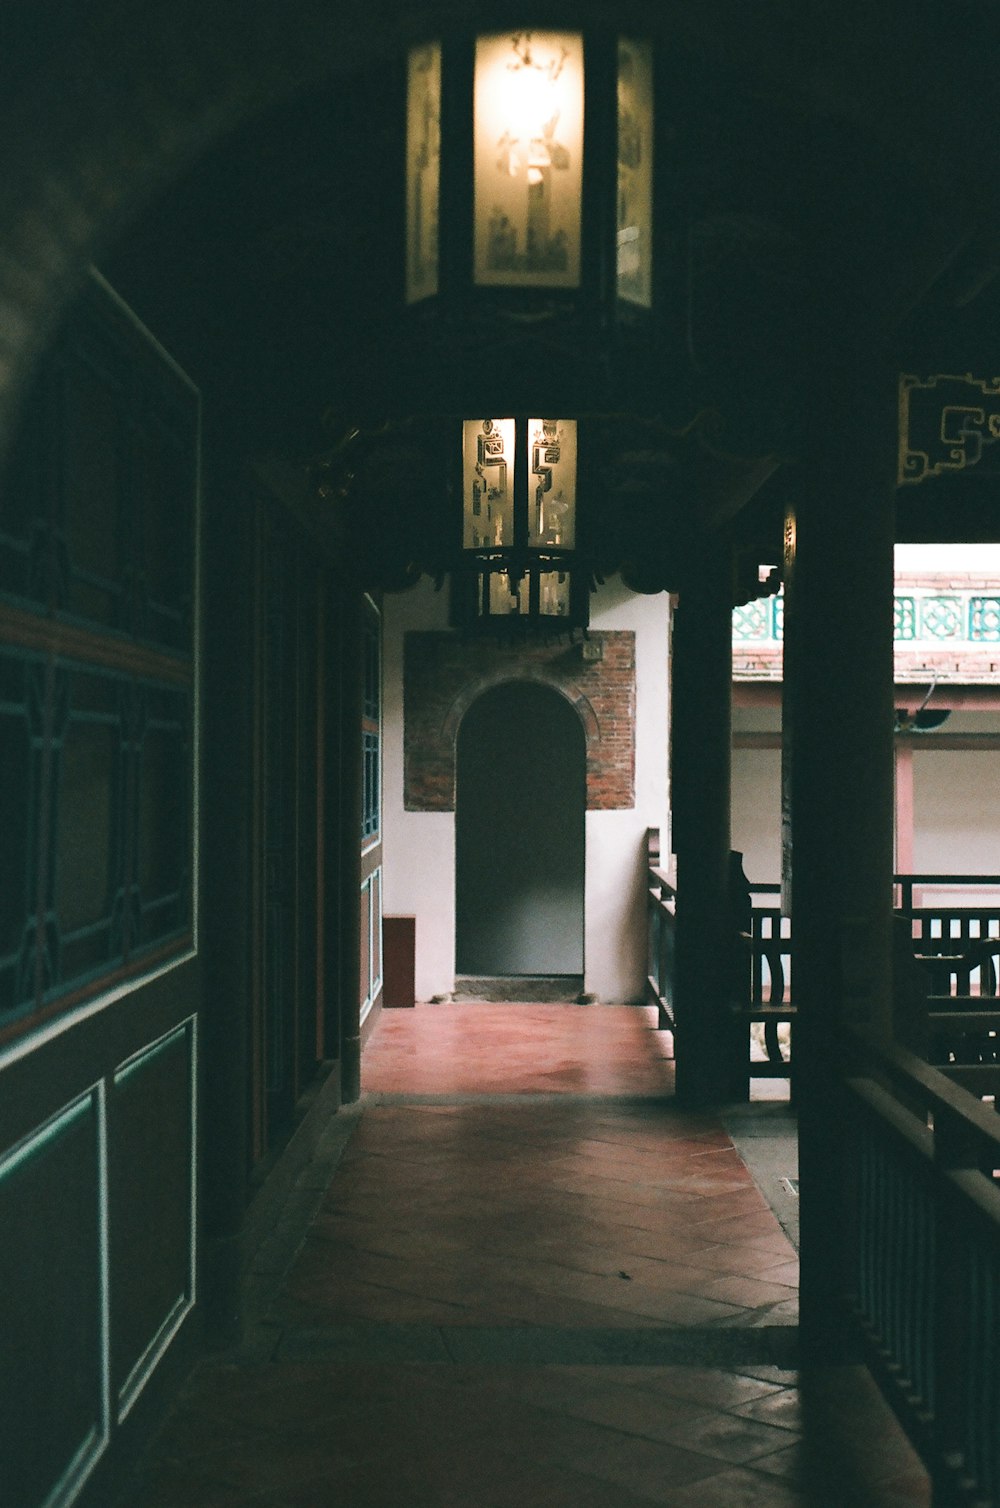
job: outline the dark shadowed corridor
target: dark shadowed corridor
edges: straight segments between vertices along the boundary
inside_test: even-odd
[[[284,1508],[540,1505],[613,1508],[652,1503],[700,1508],[913,1505],[929,1502],[926,1478],[866,1375],[857,1368],[829,1368],[800,1378],[796,1364],[796,1252],[718,1120],[675,1109],[666,1037],[647,1008],[465,1003],[386,1013],[366,1054],[362,1105],[335,1118],[256,1265],[257,1313],[242,1351],[206,1362],[194,1376],[127,1500],[130,1508],[234,1508],[242,1503]]]

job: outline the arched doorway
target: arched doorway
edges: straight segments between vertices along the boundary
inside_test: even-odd
[[[576,713],[558,692],[537,683],[511,681],[485,692],[470,708],[461,725],[457,745],[456,856],[456,972],[461,975],[514,976],[582,975],[584,951],[584,825],[586,757],[584,730]]]

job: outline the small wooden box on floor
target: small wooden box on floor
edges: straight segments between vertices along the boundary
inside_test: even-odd
[[[402,1008],[415,1006],[415,916],[383,916],[384,975],[383,1008]]]

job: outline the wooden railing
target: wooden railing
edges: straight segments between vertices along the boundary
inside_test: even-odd
[[[952,875],[946,876],[917,874],[895,876],[897,908],[910,918],[914,952],[921,957],[930,972],[934,995],[996,996],[1000,947],[1000,876]]]
[[[853,1240],[851,1306],[869,1364],[892,1401],[935,1480],[935,1505],[1000,1505],[1000,1115],[959,1088],[952,1076],[898,1047],[881,1048],[859,1041],[855,1072],[845,1081],[844,1148],[856,1212]],[[979,1093],[1000,1093],[1000,1067],[993,1065],[979,1078]]]
[[[914,1042],[922,1057],[975,1094],[981,1082],[989,1093],[996,1075],[988,1071],[1000,1065],[1000,1002],[996,986],[1000,973],[1000,937],[973,944],[962,953],[952,956],[923,957],[922,961],[929,974],[934,992],[926,997],[923,1019]]]
[[[920,873],[901,873],[894,876],[894,906],[910,915],[941,916],[949,910],[960,916],[977,916],[982,909],[988,917],[996,917],[1000,912],[1000,875]]]
[[[901,912],[909,918],[910,945],[922,969],[928,993],[920,1019],[906,1036],[919,1055],[957,1080],[958,1070],[965,1087],[976,1093],[979,1082],[991,1083],[991,1075],[980,1070],[1000,1062],[1000,876],[968,876],[905,875],[895,877]]]
[[[674,958],[676,915],[676,890],[666,870],[661,868],[660,837],[658,828],[648,828],[647,833],[647,857],[648,877],[647,894],[648,942],[647,989],[650,1000],[658,1008],[658,1028],[674,1032],[676,1024],[674,1010]]]
[[[783,1052],[778,1023],[791,1022],[796,1011],[791,1003],[791,955],[790,922],[777,905],[753,905],[750,933],[742,937],[747,960],[748,995],[744,1015],[747,1025],[746,1077],[787,1077],[790,1073],[790,1042]],[[676,891],[672,875],[662,864],[658,828],[647,829],[647,895],[648,937],[647,996],[658,1009],[658,1028],[676,1031],[674,1003],[674,965],[676,914]],[[762,1021],[766,1058],[751,1060],[750,1025]],[[751,897],[770,900],[780,892],[779,885],[751,885]]]
[[[868,1361],[933,1475],[936,1508],[1000,1508],[1000,1113],[1000,906],[913,905],[932,884],[940,892],[945,883],[940,876],[897,876],[897,899],[905,899],[910,922],[903,939],[903,954],[917,953],[918,1013],[927,1048],[924,1057],[897,1045],[882,1046],[852,1033],[852,1069],[841,1084],[842,1110],[836,1129],[851,1191],[848,1312]],[[776,902],[778,886],[750,886],[755,903],[746,944],[749,955],[748,1020],[763,1020],[769,1030],[794,1017],[791,928]],[[673,965],[675,888],[660,864],[658,837],[651,829],[649,858],[650,992],[660,1011],[660,1024],[673,1029]],[[789,1062],[775,1063],[770,1042],[768,1072],[790,1072]],[[925,999],[921,967],[938,992]]]
[[[762,1023],[765,1059],[754,1059],[751,1046],[750,1077],[791,1077],[791,1044],[795,1007],[792,990],[791,920],[780,911],[780,885],[751,883],[749,887],[752,901],[751,930],[745,942],[749,958],[749,993],[745,1014],[748,1024]],[[784,1051],[779,1031],[780,1023],[787,1023],[788,1031]]]
[[[895,874],[895,898],[898,909],[910,917],[912,950],[922,965],[930,994],[921,1055],[949,1071],[959,1066],[972,1069],[1000,1061],[1000,1025],[994,1013],[1000,1006],[1000,876],[926,874]],[[796,1003],[793,991],[791,921],[779,908],[780,885],[751,883],[752,923],[748,944],[750,977],[747,1015],[750,1022],[763,1021],[766,1062],[753,1062],[751,1076],[790,1076]],[[971,1071],[961,1076],[971,1090],[983,1075]],[[787,1046],[779,1043],[779,1022],[788,1022]],[[985,1007],[981,997],[991,997]]]
[[[898,909],[909,917],[910,946],[921,967],[928,997],[926,1008],[907,1040],[919,1054],[974,1092],[983,1075],[978,1069],[1000,1062],[1000,907],[1000,876],[902,874],[893,876]],[[791,919],[780,910],[780,885],[750,882],[752,906],[750,932],[743,935],[746,989],[742,1011],[747,1024],[747,1093],[750,1078],[793,1077],[793,1035],[797,1006],[794,994]],[[674,1031],[674,962],[676,891],[660,855],[658,830],[648,830],[648,999],[658,1007],[660,1028]],[[753,1040],[755,1023],[762,1023],[763,1058]],[[979,899],[972,905],[952,904],[953,895],[972,900],[978,886]]]

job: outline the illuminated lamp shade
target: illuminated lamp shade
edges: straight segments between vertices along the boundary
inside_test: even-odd
[[[642,308],[651,309],[653,300],[652,259],[653,218],[653,127],[654,111],[652,47],[650,43],[621,38],[618,45],[617,102],[617,294],[619,299]]]
[[[477,285],[576,288],[580,282],[584,83],[582,36],[564,33],[522,33],[515,36],[480,37],[476,43],[474,105],[474,280]]]
[[[407,302],[414,303],[438,293],[438,235],[440,212],[440,176],[441,46],[434,43],[410,50],[408,62],[406,144],[407,162],[406,244],[407,248],[406,286]]]
[[[587,278],[582,258],[585,192],[603,206],[616,205],[614,224],[606,214],[596,244],[616,262],[615,293],[618,300],[644,308],[652,307],[653,148],[654,126],[653,53],[649,41],[618,38],[614,81],[617,103],[610,120],[603,98],[587,104],[589,81],[585,76],[585,39],[580,33],[523,31],[477,37],[474,46],[471,114],[460,122],[471,136],[472,183],[460,181],[466,154],[442,145],[442,112],[450,57],[457,52],[433,41],[410,50],[407,76],[406,298],[410,305],[442,293],[439,245],[442,194],[462,214],[471,214],[471,268],[458,273],[480,288],[579,290]],[[585,113],[595,133],[616,130],[615,183],[602,183],[585,171]]]
[[[586,621],[587,592],[577,557],[577,425],[575,420],[519,417],[464,420],[462,438],[462,556],[453,595],[456,620],[468,627],[516,630],[532,625],[555,630],[582,626]]]

